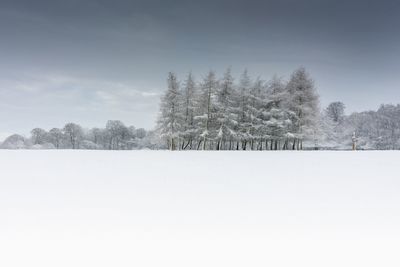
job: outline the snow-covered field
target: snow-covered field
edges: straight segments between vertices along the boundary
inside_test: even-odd
[[[47,267],[158,266],[191,267],[230,266],[291,266],[323,267],[332,266],[400,266],[399,248],[400,236],[400,152],[180,152],[156,151],[2,151],[0,157],[0,266]]]

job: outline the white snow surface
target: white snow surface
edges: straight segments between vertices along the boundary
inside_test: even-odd
[[[399,248],[400,236],[400,152],[342,152],[194,152],[142,151],[16,151],[0,150],[0,266],[9,267],[79,267],[172,266],[176,267],[289,266],[325,267],[362,266],[400,266]]]

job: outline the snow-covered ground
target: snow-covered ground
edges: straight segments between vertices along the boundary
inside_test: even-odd
[[[156,151],[11,151],[1,150],[0,158],[0,266],[47,267],[158,266],[191,267],[230,266],[291,266],[323,267],[334,266],[400,266],[399,248],[400,234],[400,152],[178,152]]]

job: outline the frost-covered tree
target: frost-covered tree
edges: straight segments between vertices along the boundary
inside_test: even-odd
[[[216,139],[217,135],[216,122],[216,115],[217,109],[216,105],[218,85],[214,71],[209,71],[200,86],[199,98],[198,99],[198,106],[197,110],[198,114],[195,118],[199,130],[200,136],[198,147],[201,145],[203,150],[212,148],[212,141]]]
[[[186,149],[188,147],[192,150],[194,139],[195,141],[196,135],[195,115],[196,109],[196,84],[193,77],[192,73],[189,73],[184,83],[181,95],[181,103],[182,108],[180,109],[182,113],[181,117],[183,118],[182,125],[182,138],[183,138],[181,146],[182,149]]]
[[[235,96],[234,79],[231,74],[231,70],[232,69],[228,68],[219,84],[217,95],[217,116],[217,144],[216,149],[218,150],[233,149],[233,142],[238,139],[237,133],[238,119],[238,110],[235,104]]]
[[[327,116],[334,122],[336,123],[340,123],[343,121],[344,117],[345,106],[342,102],[338,101],[337,101],[329,104],[325,111]]]
[[[247,148],[247,144],[250,138],[251,138],[250,133],[251,118],[249,111],[250,91],[252,84],[252,82],[246,69],[242,74],[239,83],[237,94],[237,100],[236,98],[238,109],[238,128],[237,126],[238,135],[241,141],[241,148],[246,151]]]
[[[106,148],[108,142],[104,139],[106,139],[106,131],[102,129],[95,127],[96,128],[92,128],[88,133],[89,139],[90,140],[96,145],[100,148]]]
[[[134,133],[134,137],[139,138],[137,139],[142,139],[146,137],[147,133],[147,131],[143,128],[139,128],[137,129],[136,129]]]
[[[31,136],[32,142],[34,145],[39,144],[43,144],[47,142],[48,140],[48,134],[44,129],[40,128],[34,128],[31,132]]]
[[[108,149],[112,150],[116,150],[125,149],[127,145],[127,143],[130,139],[130,134],[128,129],[121,121],[117,120],[109,120],[106,125],[106,134],[108,138]]]
[[[264,82],[259,78],[258,77],[254,83],[251,86],[249,91],[247,109],[249,126],[248,131],[250,146],[251,150],[257,149],[261,149],[258,144],[262,143],[263,136],[262,135],[263,123],[264,123],[262,115],[264,108],[264,104],[266,100],[266,90]]]
[[[400,145],[399,141],[400,137],[400,106],[390,105],[381,105],[377,112],[377,116],[379,132],[379,136],[377,136],[376,147],[380,149],[397,149]]]
[[[313,81],[303,66],[295,71],[294,71],[287,85],[287,89],[289,94],[288,103],[288,109],[297,116],[296,123],[293,125],[292,129],[296,136],[297,148],[301,149],[303,144],[303,139],[314,140],[318,124],[319,108],[319,97],[316,92]]]
[[[350,114],[345,120],[344,125],[344,132],[342,138],[341,138],[345,148],[351,149],[352,145],[352,137],[354,132],[358,139],[357,146],[362,149],[371,149],[373,148],[378,149],[377,144],[379,141],[381,134],[381,130],[379,127],[379,123],[377,113],[374,111],[365,111],[363,112]]]
[[[333,149],[338,149],[346,145],[342,144],[344,137],[344,130],[345,115],[344,111],[346,106],[340,101],[336,101],[329,104],[325,110],[322,113],[320,117],[319,127],[320,137],[320,141],[324,147],[327,147]]]
[[[84,135],[82,127],[80,125],[73,123],[68,123],[64,126],[63,130],[73,150],[74,149],[79,149],[80,142],[82,141]]]
[[[292,126],[296,123],[297,117],[294,112],[290,111],[287,105],[289,97],[289,93],[286,86],[281,78],[274,76],[268,84],[266,103],[264,107],[263,114],[264,135],[269,142],[269,149],[273,150],[284,149],[295,149],[294,144]],[[293,140],[293,146],[289,145],[289,140]]]
[[[175,74],[170,72],[167,80],[168,88],[161,100],[160,109],[160,113],[158,121],[158,128],[162,137],[167,140],[168,146],[170,150],[174,150],[178,148],[179,139],[182,129],[182,121],[183,121],[181,109],[181,99],[179,89],[179,83]]]
[[[17,134],[13,134],[5,139],[1,144],[0,147],[2,149],[23,149],[30,148],[28,147],[32,144],[29,141],[22,136]]]
[[[56,149],[58,149],[61,147],[64,137],[64,135],[61,129],[57,128],[52,128],[49,132],[49,141],[53,144]]]

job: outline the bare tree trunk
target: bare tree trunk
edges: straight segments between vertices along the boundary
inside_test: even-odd
[[[283,146],[283,150],[288,150],[288,141],[289,143],[288,139],[285,139],[284,145]]]
[[[185,141],[182,137],[182,141],[180,149],[183,150],[185,149],[186,145],[185,146]]]
[[[186,145],[181,149],[186,150],[186,149],[190,144],[190,148],[191,150],[192,139],[189,139],[189,140]]]
[[[174,151],[175,149],[175,143],[174,138],[171,138],[171,151]]]
[[[197,147],[197,150],[200,150],[200,147],[202,143],[202,139],[201,141],[200,139]]]
[[[242,142],[242,150],[246,150],[247,144],[247,140],[244,140],[244,142]]]

